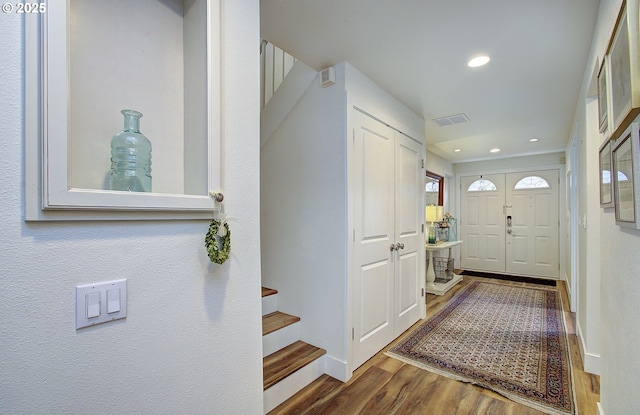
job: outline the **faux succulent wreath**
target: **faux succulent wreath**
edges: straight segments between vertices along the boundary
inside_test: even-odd
[[[222,220],[213,219],[209,227],[209,229],[205,237],[205,246],[209,257],[211,261],[218,264],[222,264],[229,258],[230,252],[230,238],[231,234],[228,223],[224,219]]]

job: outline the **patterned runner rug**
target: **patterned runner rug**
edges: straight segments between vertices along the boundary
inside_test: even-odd
[[[568,343],[564,322],[560,293],[556,289],[519,287],[496,283],[475,281],[463,289],[438,312],[392,347],[386,354],[405,362],[450,378],[475,384],[495,391],[510,399],[549,414],[575,414],[575,401]]]

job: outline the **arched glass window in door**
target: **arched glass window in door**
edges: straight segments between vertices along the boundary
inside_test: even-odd
[[[467,190],[468,192],[487,191],[497,191],[497,188],[495,184],[489,180],[480,178],[482,179],[477,180],[470,184]]]
[[[529,189],[533,189],[550,188],[549,184],[546,180],[541,177],[537,176],[528,176],[523,178],[516,183],[514,187],[515,190]]]
[[[603,170],[602,173],[602,182],[605,184],[610,184],[611,182],[611,172],[607,170]],[[617,173],[617,177],[619,182],[624,182],[629,181],[629,179],[622,171],[618,171]]]

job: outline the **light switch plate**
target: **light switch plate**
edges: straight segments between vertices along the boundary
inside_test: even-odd
[[[126,294],[126,279],[117,280],[92,284],[81,285],[76,287],[76,329],[82,328],[120,319],[125,318],[127,309],[126,304],[127,295]],[[99,299],[98,303],[99,311],[97,317],[88,317],[96,314],[96,307],[95,302],[96,294]],[[113,302],[119,300],[119,305]],[[89,299],[91,304],[86,303]],[[108,297],[107,292],[110,292]]]

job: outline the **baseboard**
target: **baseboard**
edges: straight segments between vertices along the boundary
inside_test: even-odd
[[[597,402],[597,415],[605,415],[600,402]]]
[[[590,373],[596,375],[600,375],[601,371],[600,356],[592,353],[587,352],[584,340],[579,323],[576,318],[576,333],[577,335],[583,362],[583,368],[585,372]]]
[[[327,354],[324,357],[324,373],[340,381],[345,382],[351,378],[352,374],[348,371],[348,367],[347,362],[338,359]]]

